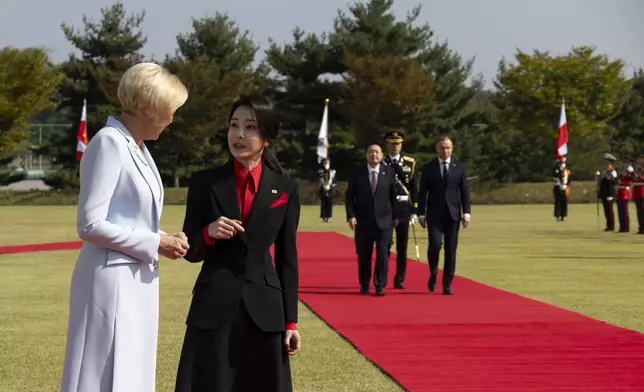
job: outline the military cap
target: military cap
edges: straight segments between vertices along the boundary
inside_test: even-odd
[[[614,162],[618,159],[612,155],[608,153],[605,153],[604,155],[604,159],[607,160]]]
[[[402,143],[404,140],[404,135],[402,131],[396,130],[392,130],[394,131],[387,132],[385,135],[385,141],[391,143]]]

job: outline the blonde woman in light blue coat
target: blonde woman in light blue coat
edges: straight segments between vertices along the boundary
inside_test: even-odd
[[[159,226],[163,203],[163,185],[156,166],[143,141],[156,139],[172,121],[174,112],[187,101],[188,92],[179,79],[160,66],[152,63],[139,63],[125,72],[118,87],[121,114],[119,118],[109,117],[106,124],[92,139],[83,155],[80,166],[80,190],[77,221],[78,234],[84,242],[74,268],[71,283],[69,322],[61,392],[154,392],[155,384],[159,297],[159,256],[175,259],[185,256],[188,246],[184,233],[170,235],[160,230]]]

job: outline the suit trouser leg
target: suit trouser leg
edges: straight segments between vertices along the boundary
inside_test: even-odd
[[[456,255],[458,244],[458,236],[460,228],[460,222],[452,220],[451,218],[445,218],[445,222],[443,224],[443,231],[445,239],[443,278],[443,288],[450,288],[455,274],[456,260]]]
[[[554,202],[554,216],[557,218],[561,217],[561,213],[560,198],[558,188],[555,188],[555,190],[553,190]]]
[[[628,204],[628,200],[618,200],[617,205],[619,221],[620,232],[630,232],[630,226]]]
[[[644,229],[644,216],[643,199],[634,199],[633,201],[635,205],[637,214],[638,224],[638,233],[642,232]]]
[[[606,229],[611,231],[615,229],[615,221],[613,201],[611,200],[602,199],[602,205],[604,210],[604,214],[606,221]]]
[[[396,234],[396,250],[397,254],[396,261],[396,269],[395,280],[396,280],[402,283],[405,279],[407,262],[407,254],[409,234],[409,219],[400,219],[398,225],[395,230]]]
[[[568,199],[564,192],[562,193],[560,197],[560,211],[562,219],[567,217],[568,209]]]
[[[384,289],[387,283],[388,269],[388,249],[391,239],[393,233],[392,229],[383,230],[379,229],[377,230],[376,245],[376,259],[374,271],[374,287]]]
[[[428,261],[430,269],[430,280],[436,278],[439,263],[440,251],[442,247],[442,243],[443,231],[442,223],[440,220],[435,222],[428,222]]]
[[[361,228],[359,223],[355,231],[355,240],[356,250],[358,257],[358,272],[359,282],[361,287],[368,287],[371,279],[371,264],[374,240],[375,240],[373,233],[374,229],[372,228]]]

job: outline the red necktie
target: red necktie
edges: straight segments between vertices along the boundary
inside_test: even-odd
[[[251,209],[255,193],[253,177],[249,172],[244,183],[243,190],[243,196],[241,214],[242,212],[242,222],[245,223],[247,219]]]

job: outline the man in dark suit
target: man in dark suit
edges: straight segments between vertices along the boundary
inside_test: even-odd
[[[419,222],[423,228],[427,227],[429,232],[429,240],[428,259],[430,267],[430,276],[428,284],[429,291],[433,292],[436,288],[436,284],[440,250],[442,246],[443,238],[445,243],[443,281],[443,294],[448,295],[453,294],[451,286],[455,271],[457,245],[460,223],[464,229],[470,224],[471,212],[470,195],[465,167],[452,158],[453,144],[450,138],[444,136],[437,139],[435,146],[438,157],[424,166],[419,186],[419,204],[418,208]]]
[[[378,144],[374,143],[368,146],[366,155],[367,165],[360,165],[350,178],[348,184],[345,203],[347,219],[351,229],[355,231],[356,252],[358,256],[359,281],[361,286],[360,293],[368,294],[371,277],[371,260],[374,244],[376,248],[376,261],[374,271],[374,284],[377,296],[383,296],[387,281],[388,255],[389,242],[391,241],[393,229],[398,223],[395,219],[396,197],[394,170],[381,163],[383,156],[382,148]]]

